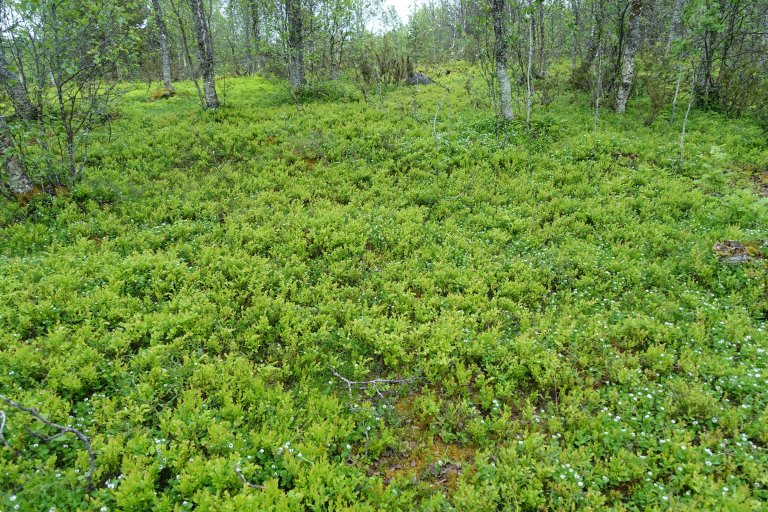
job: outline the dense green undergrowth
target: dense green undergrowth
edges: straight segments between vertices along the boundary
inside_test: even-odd
[[[642,126],[642,99],[625,118],[604,111],[595,133],[587,98],[564,92],[546,107],[536,106],[531,134],[517,120],[499,134],[489,112],[474,109],[459,72],[441,80],[452,89],[434,120],[445,91],[439,88],[391,89],[364,101],[351,85],[298,108],[282,86],[257,78],[225,80],[225,106],[214,114],[200,112],[189,83],[171,100],[152,102],[141,88],[127,94],[109,139],[94,148],[86,180],[68,194],[0,208],[0,392],[61,424],[71,424],[90,435],[96,455],[95,490],[85,493],[88,454],[71,434],[46,443],[24,431],[53,432],[26,415],[6,407],[8,447],[0,447],[0,510],[466,510],[763,510],[768,499],[767,272],[762,260],[726,266],[712,252],[713,243],[736,239],[762,252],[768,213],[750,178],[768,165],[768,149],[759,129],[749,123],[693,111],[682,165],[678,164],[680,121]],[[393,379],[404,382],[348,387],[339,376],[352,380]],[[234,466],[248,481],[264,489],[246,487]]]

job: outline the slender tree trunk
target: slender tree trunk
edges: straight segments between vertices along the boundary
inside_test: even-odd
[[[580,65],[572,72],[571,82],[573,86],[583,90],[589,90],[591,87],[589,74],[592,68],[603,37],[603,22],[604,0],[595,0],[592,6],[592,25],[588,42],[586,54]]]
[[[34,190],[35,186],[26,171],[21,160],[14,150],[14,144],[13,139],[10,134],[10,129],[6,122],[4,117],[0,116],[0,152],[4,160],[4,167],[7,175],[8,185],[12,193],[17,196],[24,196],[31,193]]]
[[[595,104],[594,112],[593,127],[594,131],[597,131],[599,115],[600,100],[601,100],[603,86],[602,85],[602,48],[601,45],[598,49],[597,54],[598,65],[597,80],[595,96]]]
[[[675,0],[670,28],[670,30],[666,52],[669,52],[673,43],[682,33],[682,16],[685,0]]]
[[[545,16],[544,3],[542,2],[538,4],[539,42],[539,69],[538,73],[539,77],[544,77],[546,73],[546,49],[545,26]]]
[[[625,113],[628,98],[633,84],[635,65],[635,56],[639,47],[640,39],[640,19],[642,11],[642,0],[631,0],[627,34],[622,57],[621,80],[617,94],[615,109],[617,113]]]
[[[698,107],[709,107],[711,100],[711,95],[714,83],[712,75],[712,68],[714,56],[714,48],[717,37],[717,33],[708,29],[704,33],[702,54],[697,75],[697,82],[694,93],[695,97],[695,102]]]
[[[534,29],[535,19],[532,12],[530,13],[529,28],[529,46],[527,70],[526,77],[527,81],[526,102],[526,129],[530,130],[531,107],[532,95],[533,91],[532,84],[532,67],[534,55]]]
[[[285,0],[286,11],[288,24],[289,80],[292,92],[303,87],[305,79],[304,46],[304,24],[301,0]]]
[[[684,152],[684,146],[687,124],[692,104],[694,103],[695,96],[696,78],[696,70],[695,66],[692,66],[693,69],[692,74],[691,88],[691,92],[683,122],[681,134],[680,145],[680,154],[679,163],[682,167],[683,162]]]
[[[588,69],[591,68],[596,57],[598,48],[602,40],[603,26],[604,22],[603,18],[604,10],[604,4],[603,0],[596,0],[592,6],[592,21],[586,56],[582,64],[582,66]]]
[[[573,45],[571,57],[572,68],[576,68],[577,59],[581,56],[581,41],[580,37],[581,29],[581,9],[580,0],[572,0],[571,5],[573,16],[574,27],[573,28]]]
[[[212,110],[220,106],[215,87],[215,77],[213,47],[208,18],[204,10],[203,0],[189,0],[192,11],[194,25],[198,47],[199,58],[205,98],[206,108]]]
[[[178,9],[173,0],[168,0],[178,24],[180,33],[184,60],[184,67],[188,69],[192,67],[192,59],[189,47],[188,40],[184,26],[184,22]],[[203,109],[206,108],[204,96],[199,84],[196,73],[190,70],[189,74],[195,86],[198,98]]]
[[[155,13],[156,22],[159,30],[163,82],[165,89],[170,93],[176,93],[172,83],[171,70],[171,60],[167,27],[161,9],[159,0],[152,0],[153,9]]]
[[[512,109],[511,90],[511,86],[507,70],[507,46],[505,26],[504,22],[505,0],[493,0],[492,5],[492,10],[495,41],[495,55],[496,73],[499,84],[500,107],[502,115],[505,121],[515,118]]]
[[[249,3],[250,9],[251,35],[253,39],[255,63],[255,71],[261,71],[262,67],[261,38],[261,15],[259,6],[257,2],[259,0],[250,0]]]
[[[674,122],[676,110],[676,107],[679,95],[683,73],[683,66],[681,61],[678,65],[678,76],[674,95],[672,105],[670,120],[670,124]]]
[[[246,27],[245,34],[245,42],[246,64],[246,74],[252,74],[255,69],[253,54],[250,29],[249,31]]]

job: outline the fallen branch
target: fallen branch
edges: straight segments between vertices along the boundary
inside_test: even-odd
[[[262,490],[266,488],[262,485],[254,484],[248,481],[243,474],[238,464],[234,465],[234,471],[246,487]]]
[[[388,384],[403,384],[411,382],[414,378],[400,379],[384,379],[378,378],[366,381],[357,381],[351,380],[339,374],[336,369],[329,365],[329,368],[333,375],[342,381],[347,386],[350,396],[352,393],[352,388],[366,388],[371,387],[375,390],[379,397],[384,398],[383,394],[379,388],[379,385]]]
[[[88,491],[92,490],[92,479],[95,468],[95,454],[92,448],[89,437],[79,430],[75,428],[61,425],[55,423],[42,416],[37,409],[26,407],[0,394],[0,399],[10,406],[20,411],[27,413],[48,427],[53,428],[60,432],[51,436],[46,436],[26,429],[32,435],[46,442],[52,440],[68,433],[74,434],[84,445],[89,457],[89,468],[86,474],[87,486]],[[2,432],[6,422],[6,416],[4,411],[0,411],[0,439],[4,444],[10,448]]]

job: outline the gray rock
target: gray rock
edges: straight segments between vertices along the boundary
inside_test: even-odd
[[[429,85],[434,83],[429,77],[421,73],[417,72],[405,79],[404,84],[409,86],[418,85]]]

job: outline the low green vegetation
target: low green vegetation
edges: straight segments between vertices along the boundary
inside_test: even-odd
[[[519,119],[499,129],[487,108],[479,108],[464,69],[439,78],[452,92],[434,86],[371,91],[367,102],[353,85],[314,88],[298,107],[284,85],[257,78],[223,79],[217,84],[224,107],[210,114],[200,111],[192,85],[179,83],[177,96],[153,102],[147,87],[134,89],[123,98],[116,121],[91,150],[85,179],[68,193],[0,204],[0,393],[63,425],[71,425],[90,436],[96,460],[92,492],[87,490],[88,452],[71,433],[46,442],[27,433],[56,434],[29,415],[4,405],[6,447],[0,447],[0,510],[432,510],[764,510],[768,495],[768,367],[766,247],[768,212],[757,178],[765,176],[768,154],[764,133],[751,122],[693,110],[680,163],[681,113],[671,126],[664,111],[647,127],[642,97],[624,117],[602,111],[596,132],[587,95],[559,92],[535,107],[530,133]],[[747,263],[725,264],[712,247],[728,239],[744,244],[751,256]]]

